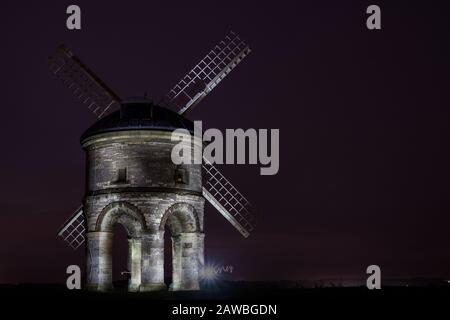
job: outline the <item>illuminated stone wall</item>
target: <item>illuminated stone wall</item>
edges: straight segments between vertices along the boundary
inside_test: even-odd
[[[87,154],[87,170],[86,193],[83,204],[87,220],[87,265],[86,288],[94,290],[108,290],[112,288],[112,259],[111,255],[114,225],[118,222],[124,226],[130,239],[129,267],[131,274],[128,290],[141,291],[164,289],[164,232],[166,223],[172,234],[173,251],[173,290],[199,290],[199,278],[204,264],[203,249],[203,207],[201,165],[174,165],[170,156],[174,143],[170,139],[170,133],[159,131],[139,131],[135,130],[99,134],[81,142]],[[201,142],[196,140],[193,148],[201,148]]]

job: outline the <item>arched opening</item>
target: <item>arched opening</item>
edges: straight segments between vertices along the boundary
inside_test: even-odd
[[[176,239],[184,232],[195,232],[197,228],[195,216],[193,210],[185,205],[175,205],[168,210],[165,217],[162,219],[165,221],[164,228],[164,280],[167,287],[172,288],[174,277],[174,272],[177,273],[174,269],[174,250],[178,251],[176,247]]]
[[[115,289],[122,291],[126,291],[128,288],[128,283],[131,276],[131,272],[128,265],[129,263],[129,250],[128,235],[126,230],[124,226],[118,223],[116,223],[113,228],[112,258],[112,271],[113,285]]]
[[[95,248],[93,257],[91,257],[91,269],[99,274],[93,278],[99,279],[98,290],[107,290],[113,288],[113,282],[116,289],[123,289],[128,288],[129,291],[135,291],[139,289],[141,278],[141,237],[145,229],[145,221],[143,216],[137,208],[127,203],[120,202],[113,203],[104,208],[97,221],[96,232],[91,233],[92,243],[88,245]],[[96,238],[102,239],[100,242]]]
[[[173,271],[172,260],[172,234],[167,224],[166,225],[164,229],[164,281],[167,287],[169,288],[172,282],[172,275]]]
[[[164,259],[166,281],[170,281],[170,290],[198,290],[199,286],[199,276],[200,270],[203,264],[203,235],[200,230],[198,217],[194,209],[190,204],[180,203],[172,206],[166,211],[161,222],[160,229],[165,231],[164,235],[165,241],[165,254]],[[167,275],[171,270],[171,276]]]

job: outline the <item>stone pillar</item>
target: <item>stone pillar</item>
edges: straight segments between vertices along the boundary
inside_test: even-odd
[[[128,290],[131,291],[139,291],[140,286],[141,282],[141,238],[132,238],[128,240],[129,246],[128,265],[128,269],[131,274],[129,279]]]
[[[89,232],[87,235],[87,257],[86,261],[87,265],[86,270],[86,283],[85,288],[88,290],[105,291],[113,289],[112,280],[112,250],[113,232]]]
[[[142,249],[141,254],[141,282],[140,291],[153,291],[166,289],[166,285],[164,283],[164,231],[157,231],[154,233],[142,235],[141,244]]]
[[[195,234],[197,234],[197,259],[198,263],[199,279],[201,279],[203,275],[204,271],[205,262],[204,249],[204,240],[205,234],[200,232]]]
[[[199,286],[200,274],[202,271],[204,263],[204,235],[201,233],[181,233],[172,237],[172,244],[173,272],[171,290],[177,291],[180,290],[200,290]]]

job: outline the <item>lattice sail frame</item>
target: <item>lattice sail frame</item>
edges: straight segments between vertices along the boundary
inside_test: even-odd
[[[86,104],[91,111],[100,119],[113,106],[122,100],[104,83],[77,57],[68,49],[64,45],[60,45],[54,55],[49,58],[49,68],[63,83],[66,87],[70,89],[75,96],[81,100],[83,104]]]
[[[251,51],[248,45],[234,32],[230,32],[227,36],[206,55],[165,97],[160,104],[166,107],[179,109],[177,113],[182,114],[191,109],[219,84]],[[121,99],[67,48],[61,45],[54,57],[50,57],[49,64],[50,70],[85,104],[99,119],[107,113],[116,103],[120,103]],[[205,158],[203,158],[204,182],[202,194],[244,237],[248,237],[250,232],[254,229],[254,219],[251,213],[251,206],[247,199]],[[64,224],[58,232],[59,236],[75,250],[85,242],[86,222],[81,205]]]
[[[86,226],[86,222],[84,216],[83,209],[81,205],[63,225],[58,232],[58,236],[59,236],[66,242],[75,250],[83,244],[85,240]]]
[[[191,109],[197,104],[223,80],[251,51],[248,45],[234,32],[230,32],[227,36],[208,53],[196,66],[175,85],[163,99],[161,105],[177,110],[180,115]]]
[[[215,166],[204,157],[203,158],[203,196],[229,221],[244,237],[248,237],[250,233],[254,228],[254,218],[251,212],[251,205],[248,201]]]

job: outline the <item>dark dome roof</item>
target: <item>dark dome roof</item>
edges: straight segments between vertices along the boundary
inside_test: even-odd
[[[181,128],[186,129],[193,133],[194,127],[193,122],[187,119],[175,112],[166,108],[161,107],[152,103],[152,101],[145,99],[131,99],[121,103],[121,109],[110,114],[99,120],[83,133],[80,140],[83,141],[87,138],[97,134],[116,131],[137,130],[147,130],[170,131]]]

